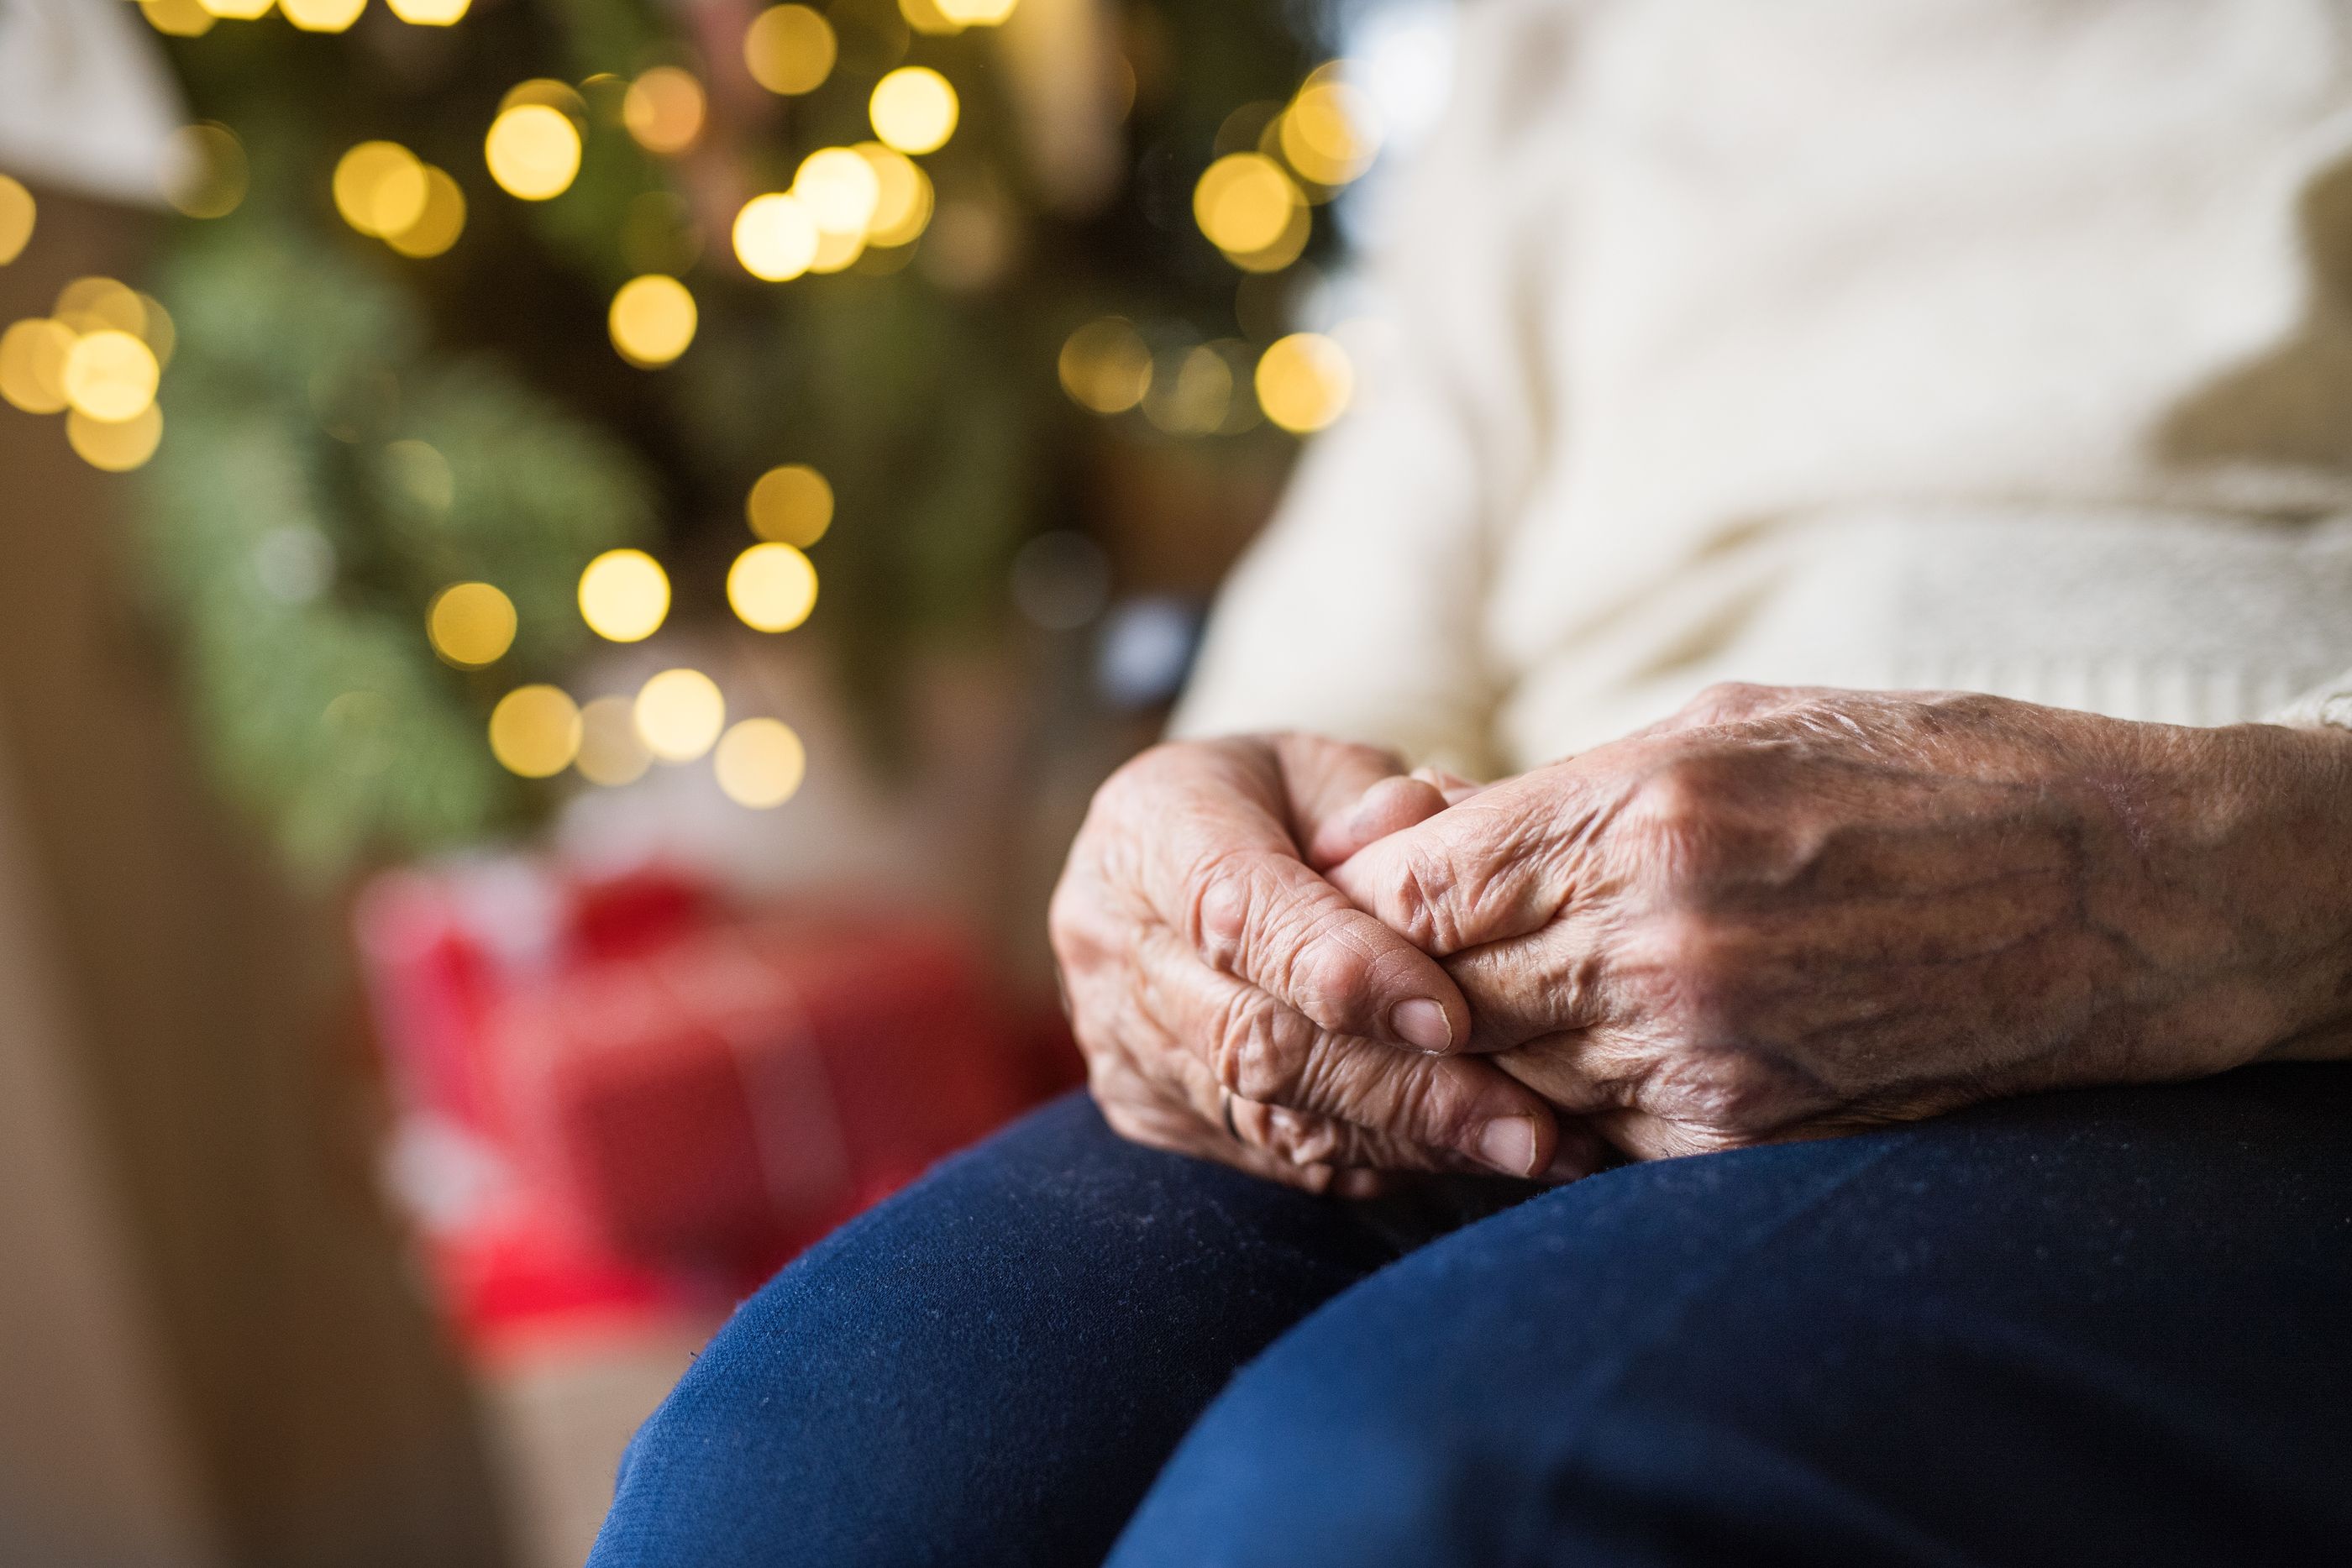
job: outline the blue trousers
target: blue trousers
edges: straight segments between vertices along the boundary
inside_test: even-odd
[[[1050,1106],[938,1170],[795,1262],[740,1310],[631,1446],[592,1568],[1095,1564],[1129,1568],[1502,1568],[1506,1565],[2274,1563],[2352,1562],[2352,1066],[2269,1066],[2193,1085],[2042,1096],[1857,1136],[1624,1167],[1557,1191],[1450,1189],[1368,1207],[1310,1197],[1118,1140],[1082,1097]]]

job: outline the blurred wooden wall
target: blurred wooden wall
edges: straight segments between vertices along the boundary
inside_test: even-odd
[[[274,881],[260,846],[206,792],[159,643],[135,610],[121,556],[131,477],[97,474],[71,455],[60,422],[0,405],[0,1176],[12,1213],[0,1234],[0,1562],[460,1568],[505,1560],[469,1396],[419,1296],[372,1181],[373,1104],[338,909],[299,903]],[[40,225],[32,247],[0,273],[0,323],[47,312],[60,286],[79,274],[134,275],[149,219],[40,190]]]

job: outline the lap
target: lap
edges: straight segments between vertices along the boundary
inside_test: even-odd
[[[1124,1143],[1081,1095],[1054,1104],[940,1169],[814,1249],[741,1307],[630,1446],[594,1568],[712,1564],[1097,1563],[1190,1422],[1238,1366],[1319,1302],[1461,1217],[1449,1207],[1357,1207],[1283,1189],[1220,1167]]]
[[[1192,1429],[1121,1541],[1116,1565],[1350,1564],[2172,1562],[2334,1560],[2352,1528],[2352,1067],[2273,1067],[2194,1085],[2048,1096],[1860,1136],[1629,1167],[1545,1196],[1436,1241],[1336,1298],[1252,1364]]]

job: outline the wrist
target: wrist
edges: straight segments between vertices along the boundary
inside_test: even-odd
[[[2147,908],[2175,942],[2179,992],[2152,1022],[2166,1035],[2207,1041],[2216,1071],[2275,1055],[2352,1054],[2352,731],[2254,724],[2211,730],[2160,730],[2145,831],[2135,831]],[[2314,1041],[2337,1042],[2315,1051]]]

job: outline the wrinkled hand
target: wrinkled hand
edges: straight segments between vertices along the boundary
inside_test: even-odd
[[[1470,1004],[1476,1050],[1635,1156],[1659,1156],[1836,1132],[2039,1088],[2193,1077],[2239,1064],[2342,1015],[2348,995],[2343,863],[2310,865],[2322,829],[2343,840],[2346,747],[2267,726],[2211,732],[2135,724],[1981,696],[1725,687],[1658,728],[1511,779],[1365,849],[1330,873],[1337,886],[1444,965]]]
[[[1113,1127],[1136,1141],[1219,1159],[1297,1186],[1356,1195],[1377,1189],[1376,1170],[1476,1169],[1526,1176],[1544,1169],[1556,1154],[1555,1121],[1544,1101],[1491,1063],[1458,1053],[1470,1036],[1470,1011],[1437,962],[1350,904],[1315,868],[1445,808],[1440,783],[1407,776],[1388,754],[1307,736],[1281,736],[1163,745],[1129,762],[1098,791],[1054,897],[1049,925],[1075,1031],[1088,1061],[1091,1089]]]

